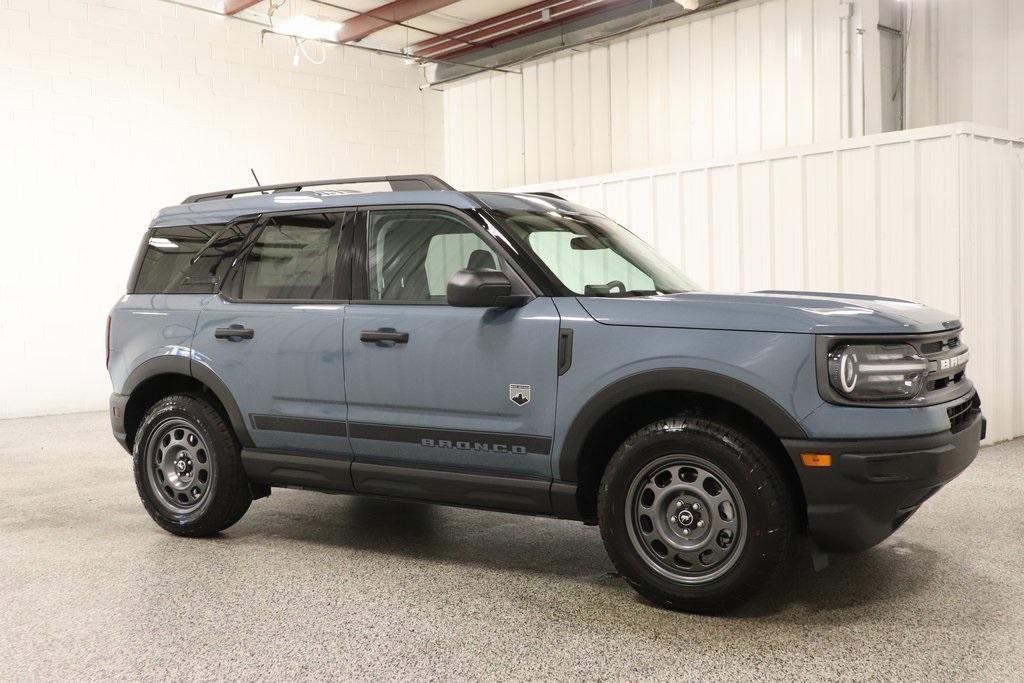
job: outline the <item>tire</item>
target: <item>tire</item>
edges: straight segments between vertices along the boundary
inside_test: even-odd
[[[179,536],[200,537],[214,535],[238,522],[252,503],[252,496],[240,457],[240,447],[234,434],[220,413],[198,395],[179,394],[164,398],[150,408],[137,431],[133,452],[133,468],[138,493],[146,510],[156,523],[164,529]]]
[[[651,603],[674,610],[698,613],[719,613],[740,606],[770,579],[787,556],[797,524],[794,496],[775,460],[749,436],[734,428],[695,413],[654,422],[629,437],[614,453],[603,476],[598,494],[598,518],[604,545],[617,570],[629,584]]]

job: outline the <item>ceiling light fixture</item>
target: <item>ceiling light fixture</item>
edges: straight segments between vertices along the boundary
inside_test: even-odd
[[[339,32],[342,27],[341,23],[318,19],[304,14],[299,14],[273,23],[273,32],[301,39],[323,40],[337,42]]]
[[[692,11],[699,9],[700,0],[675,0],[678,4],[682,6],[685,10]]]

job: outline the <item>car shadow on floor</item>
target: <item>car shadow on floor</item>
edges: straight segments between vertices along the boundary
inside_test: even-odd
[[[941,565],[941,556],[935,549],[905,540],[890,541],[869,550],[858,553],[830,555],[829,566],[818,572],[812,567],[810,542],[803,536],[795,541],[791,556],[783,566],[778,575],[756,599],[738,609],[732,616],[740,618],[756,618],[785,613],[800,622],[838,624],[860,620],[864,613],[863,609],[885,604],[892,615],[898,613],[901,605],[906,607],[914,603],[914,596],[925,590],[932,590]]]
[[[270,535],[298,542],[309,542],[340,548],[403,556],[415,561],[470,565],[539,574],[548,574],[585,580],[606,575],[613,567],[604,552],[597,529],[574,522],[421,503],[357,496],[307,495],[292,497],[287,505],[279,504],[273,509],[258,510],[262,502],[257,502],[242,523],[224,534],[234,538]]]
[[[257,502],[244,523],[226,533],[232,538],[255,537],[267,534],[297,542],[401,556],[414,561],[473,566],[538,575],[556,576],[592,585],[617,587],[630,592],[607,558],[597,529],[573,522],[363,497],[291,495],[287,501]],[[787,614],[798,621],[826,621],[833,624],[860,619],[861,608],[884,602],[894,607],[913,603],[913,596],[934,582],[943,560],[934,549],[900,538],[863,553],[831,556],[830,566],[818,573],[812,568],[809,542],[800,537],[779,575],[759,596],[730,615],[734,618],[755,619]]]

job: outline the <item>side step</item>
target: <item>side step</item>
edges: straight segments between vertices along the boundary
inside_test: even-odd
[[[346,456],[323,456],[252,449],[242,449],[242,459],[246,474],[252,482],[274,486],[294,487],[330,492],[353,493],[521,513],[556,516],[561,518],[580,519],[575,503],[575,484],[534,478],[527,478],[356,461]]]
[[[246,474],[251,481],[276,486],[290,486],[340,492],[354,492],[351,475],[352,459],[338,456],[323,457],[266,451],[253,449],[243,449],[241,456]]]
[[[551,481],[418,468],[357,462],[352,465],[352,476],[355,489],[360,493],[493,509],[540,514],[551,514],[550,493]]]

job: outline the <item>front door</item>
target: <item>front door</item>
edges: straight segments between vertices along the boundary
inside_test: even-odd
[[[344,311],[342,298],[349,279],[338,275],[342,227],[350,213],[305,213],[268,218],[257,225],[254,241],[230,276],[221,294],[211,298],[201,312],[195,337],[193,360],[207,365],[228,386],[242,413],[252,439],[259,449],[347,454],[345,387],[341,340]]]
[[[448,307],[445,295],[448,276],[463,268],[501,268],[526,292],[525,286],[500,258],[483,232],[466,215],[437,207],[367,210],[356,229],[357,252],[365,255],[352,290],[365,296],[347,306],[344,329],[345,380],[351,442],[356,461],[426,468],[442,468],[449,471],[549,479],[557,381],[558,313],[549,298],[536,298],[522,308],[502,309]]]

